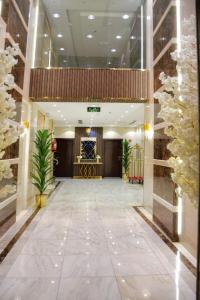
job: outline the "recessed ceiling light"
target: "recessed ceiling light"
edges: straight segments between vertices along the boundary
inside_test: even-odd
[[[137,38],[134,36],[130,36],[130,40],[131,38],[133,40]]]
[[[95,16],[91,14],[88,16],[89,21],[90,20],[94,20],[95,18]]]
[[[44,33],[44,36],[45,38],[49,36],[48,35],[47,33]]]
[[[112,63],[109,61],[108,64],[109,65]]]
[[[59,110],[56,112],[60,113],[62,111]]]
[[[53,16],[55,18],[59,18],[60,16],[60,14],[56,13],[54,13]]]
[[[61,34],[57,34],[58,39],[59,38],[62,38],[64,36]]]
[[[111,52],[115,53],[117,50],[115,49],[111,49]]]
[[[121,39],[123,37],[121,35],[117,35],[116,38],[117,39]]]
[[[44,51],[44,54],[47,55],[48,55],[48,51]]]
[[[92,39],[93,37],[93,35],[92,34],[88,34],[85,36],[89,39]]]
[[[126,115],[128,112],[129,111],[125,111]]]
[[[125,14],[121,17],[125,20],[129,19],[129,15],[127,14]]]
[[[132,105],[130,105],[131,108],[135,108],[134,107],[133,103]]]
[[[64,51],[65,49],[64,48],[60,48],[60,51]]]

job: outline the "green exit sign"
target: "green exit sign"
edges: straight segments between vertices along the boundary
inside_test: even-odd
[[[99,107],[87,107],[87,112],[100,112],[101,110],[101,108]]]

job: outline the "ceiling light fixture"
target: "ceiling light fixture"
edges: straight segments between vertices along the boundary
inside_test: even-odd
[[[95,16],[91,14],[88,16],[89,21],[90,20],[94,20],[95,18]]]
[[[57,34],[58,39],[59,38],[62,38],[64,36],[61,34]]]
[[[92,34],[88,34],[85,36],[89,39],[92,39],[93,37],[93,35]]]
[[[129,19],[129,15],[127,14],[125,14],[121,17],[125,20]]]
[[[60,14],[56,13],[54,13],[53,16],[55,18],[60,18]]]
[[[64,48],[60,48],[60,51],[64,51],[65,49]]]
[[[136,37],[134,36],[130,36],[131,41],[132,40],[136,39]]]
[[[44,54],[47,55],[48,55],[48,51],[44,51]]]
[[[121,39],[123,37],[121,35],[117,35],[116,38],[117,39]]]
[[[111,52],[114,53],[118,50],[115,49],[111,49]]]
[[[44,33],[44,36],[45,38],[49,36],[48,35],[47,33]]]

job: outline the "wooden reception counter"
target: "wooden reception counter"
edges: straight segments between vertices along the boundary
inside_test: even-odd
[[[82,161],[80,162],[74,162],[74,174],[73,178],[76,179],[102,179],[102,167],[103,163],[95,161]]]

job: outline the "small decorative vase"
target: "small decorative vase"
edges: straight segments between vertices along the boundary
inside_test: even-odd
[[[38,208],[42,208],[46,206],[47,206],[47,202],[48,196],[46,194],[42,194],[40,195],[36,195],[36,204]]]

